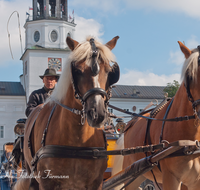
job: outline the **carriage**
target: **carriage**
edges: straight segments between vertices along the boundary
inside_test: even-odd
[[[183,189],[194,190],[198,190],[200,185],[200,174],[199,170],[200,162],[199,154],[200,140],[200,124],[199,120],[200,112],[200,91],[198,87],[200,81],[199,66],[200,63],[199,48],[190,51],[183,43],[179,42],[180,47],[186,58],[182,72],[183,82],[173,99],[168,99],[151,112],[145,109],[143,113],[138,114],[126,112],[133,117],[126,127],[119,143],[119,149],[113,150],[107,150],[107,144],[105,135],[99,127],[104,123],[108,116],[107,107],[112,105],[108,104],[111,96],[111,86],[119,80],[119,67],[111,50],[114,48],[119,37],[117,36],[104,45],[90,37],[83,43],[79,43],[67,36],[67,43],[72,52],[61,76],[57,86],[50,98],[45,104],[37,107],[28,118],[26,122],[23,152],[27,172],[30,178],[20,178],[14,186],[14,190],[33,189],[43,189],[47,190],[54,189],[86,189],[90,190],[111,189],[119,185],[125,186],[121,188],[137,190],[141,183],[146,179],[155,180],[158,184],[162,184],[164,190],[178,190]],[[108,155],[120,155],[120,164],[114,164],[113,169],[117,166],[120,171],[109,179],[103,180],[105,171],[107,167],[107,159]]]

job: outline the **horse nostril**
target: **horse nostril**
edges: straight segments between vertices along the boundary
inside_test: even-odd
[[[90,113],[90,115],[93,121],[94,120],[98,118],[98,115],[95,108],[92,108],[89,113]]]

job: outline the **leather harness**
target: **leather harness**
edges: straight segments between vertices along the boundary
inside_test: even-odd
[[[81,115],[81,111],[78,112],[76,111],[73,112],[74,109],[69,108],[55,101],[55,105],[52,110],[49,116],[48,122],[43,134],[42,142],[42,146],[37,152],[34,156],[32,153],[31,143],[31,132],[34,126],[35,121],[36,121],[37,117],[35,117],[35,120],[32,125],[29,130],[29,147],[31,151],[33,158],[31,162],[32,167],[32,171],[36,171],[35,170],[37,166],[37,163],[40,159],[49,157],[68,158],[94,159],[98,159],[107,158],[108,155],[126,155],[135,153],[140,152],[146,152],[151,151],[151,152],[158,149],[162,149],[165,147],[164,143],[161,143],[157,145],[152,145],[149,141],[149,145],[141,147],[131,148],[121,150],[107,151],[107,146],[105,134],[104,133],[105,147],[76,147],[68,146],[50,145],[46,145],[45,147],[45,139],[47,134],[48,126],[57,104],[69,110],[78,115]],[[166,121],[181,121],[185,120],[194,119],[196,118],[195,113],[196,115],[196,107],[199,103],[200,105],[200,100],[198,100],[194,101],[191,94],[188,86],[186,86],[187,94],[188,94],[188,98],[192,103],[194,111],[195,112],[193,116],[177,117],[178,118],[166,119],[166,118],[171,106],[173,99],[171,101],[169,106],[163,119],[159,119],[151,118],[140,115],[133,113],[129,112],[127,113],[137,117],[142,117],[148,119],[148,121],[155,120],[163,121],[161,133],[160,138],[160,143],[162,140],[162,134],[164,127],[165,120]],[[94,92],[95,93],[106,94],[100,88],[99,91],[95,88],[94,90],[87,91],[85,96],[88,97]],[[173,155],[178,156],[186,155],[186,153],[182,151]],[[116,109],[116,106],[109,105],[109,107]],[[148,126],[147,124],[147,131],[149,131],[150,126],[150,122]],[[195,152],[199,154],[199,148],[197,151],[193,150],[193,154]],[[150,140],[150,135],[149,138],[144,138],[146,143],[146,139]],[[82,99],[79,94],[78,95],[80,99]],[[147,134],[146,132],[146,137],[147,137],[148,132]],[[198,47],[198,48],[200,52],[200,48]],[[198,148],[199,146],[199,141],[198,143]],[[117,110],[119,110],[119,108],[118,107]],[[41,108],[39,111],[40,112]]]
[[[33,151],[31,143],[31,134],[36,120],[43,106],[38,111],[34,120],[32,123],[31,127],[29,127],[29,131],[28,133],[29,137],[28,142],[28,147],[30,148],[31,154],[33,158],[31,162],[32,168],[31,170],[33,171],[37,168],[37,164],[40,159],[48,157],[70,158],[93,159],[107,159],[107,155],[97,155],[96,152],[103,151],[101,150],[106,151],[107,149],[107,142],[104,131],[103,130],[104,137],[105,147],[76,147],[70,146],[50,145],[46,145],[45,147],[45,141],[48,130],[48,127],[57,104],[65,109],[66,109],[77,115],[81,115],[81,124],[83,125],[85,121],[85,102],[87,98],[93,94],[99,94],[106,97],[105,103],[106,109],[107,107],[108,101],[110,98],[111,92],[110,94],[111,88],[110,86],[108,89],[108,93],[104,90],[100,88],[94,88],[87,91],[82,97],[74,81],[73,68],[74,70],[75,62],[71,62],[71,72],[73,88],[75,92],[75,98],[79,99],[82,104],[83,108],[81,111],[73,108],[69,108],[69,107],[62,104],[58,101],[54,99],[51,99],[56,103],[50,113],[46,127],[43,133],[42,142],[41,140],[42,147],[37,151],[35,155],[34,156]],[[96,46],[95,47],[94,39],[92,38],[90,39],[90,43],[92,50],[92,65],[91,69],[92,71],[94,76],[98,74],[100,70],[99,64],[97,60],[98,50]]]

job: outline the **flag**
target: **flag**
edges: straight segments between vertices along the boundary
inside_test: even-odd
[[[33,10],[33,8],[29,7],[29,10]]]
[[[73,9],[72,14],[74,14],[74,10]]]
[[[27,14],[29,17],[30,14],[26,12],[26,16]]]
[[[46,11],[46,4],[44,7],[44,11]]]
[[[72,18],[69,14],[69,18],[72,19]]]

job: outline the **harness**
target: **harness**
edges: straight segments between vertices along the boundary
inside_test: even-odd
[[[29,141],[29,147],[33,158],[31,162],[32,170],[33,173],[36,170],[38,161],[43,158],[51,157],[62,158],[69,158],[92,159],[107,159],[107,155],[106,154],[102,155],[98,155],[97,152],[104,151],[108,150],[107,149],[107,143],[104,131],[103,132],[105,147],[75,147],[71,146],[49,145],[45,145],[45,141],[48,130],[48,127],[50,123],[52,117],[57,105],[58,105],[67,110],[77,115],[81,115],[81,124],[83,125],[85,122],[86,117],[85,110],[85,103],[88,98],[92,95],[96,94],[100,94],[103,97],[105,97],[105,104],[106,110],[110,98],[111,96],[111,86],[109,86],[107,92],[104,89],[100,88],[95,88],[88,90],[82,97],[76,83],[75,76],[75,62],[71,62],[71,76],[72,84],[75,94],[75,98],[80,100],[81,103],[83,108],[82,110],[78,110],[73,108],[71,108],[61,103],[57,100],[51,97],[51,98],[55,103],[55,104],[49,116],[47,124],[45,129],[43,133],[42,142],[41,140],[42,147],[37,151],[35,155],[34,156],[31,144],[31,132],[34,126],[34,124],[32,126],[30,130],[28,143]],[[91,58],[92,64],[91,69],[94,76],[95,76],[99,73],[100,69],[100,67],[97,59],[98,53],[98,48],[95,46],[94,39],[90,39],[90,43],[92,50],[92,54]],[[115,69],[119,69],[119,65],[115,62],[114,67],[115,65]],[[36,116],[34,123],[36,123],[35,122],[37,118]],[[118,74],[119,76],[119,72],[118,70]]]

